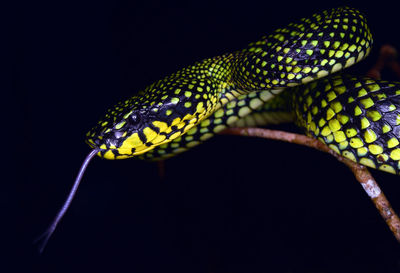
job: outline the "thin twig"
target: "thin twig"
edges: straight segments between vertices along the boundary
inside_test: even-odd
[[[275,130],[256,128],[230,128],[223,131],[222,134],[258,137],[283,141],[307,146],[330,154],[336,157],[341,162],[348,166],[362,186],[364,190],[370,198],[396,238],[400,243],[400,220],[397,214],[395,213],[383,192],[367,168],[341,156],[332,150],[326,145],[319,141],[313,138],[298,134]]]

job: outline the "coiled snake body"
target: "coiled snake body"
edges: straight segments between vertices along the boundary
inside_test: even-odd
[[[272,107],[276,100],[269,101],[287,88],[307,83],[343,69],[363,59],[370,51],[372,39],[364,17],[355,9],[345,7],[322,12],[279,29],[264,37],[259,41],[251,44],[243,50],[204,60],[181,70],[151,85],[142,92],[110,109],[103,120],[87,134],[87,142],[94,148],[98,148],[100,156],[109,159],[121,159],[141,155],[142,158],[159,159],[174,155],[198,144],[256,111],[267,107],[266,103]]]
[[[198,62],[154,83],[133,97],[121,102],[107,112],[105,116],[87,135],[87,142],[93,149],[84,162],[68,199],[43,237],[42,249],[70,204],[87,164],[96,154],[107,159],[122,159],[132,157],[153,160],[168,158],[197,145],[230,126],[258,126],[274,123],[294,121],[309,135],[318,139],[343,156],[361,164],[393,173],[399,173],[400,151],[399,145],[400,127],[400,84],[341,74],[342,70],[360,61],[370,53],[372,37],[363,15],[355,8],[341,7],[313,15],[278,29],[242,50]]]

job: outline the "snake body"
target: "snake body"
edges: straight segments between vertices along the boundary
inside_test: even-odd
[[[86,141],[93,149],[85,159],[67,199],[51,224],[41,237],[40,252],[44,249],[47,242],[67,210],[75,194],[87,165],[96,154],[106,159],[121,159],[133,157],[149,160],[165,159],[190,149],[229,127],[252,126],[263,126],[273,123],[294,122],[310,136],[326,144],[335,152],[360,164],[400,175],[400,83],[390,82],[343,74],[342,70],[358,62],[367,56],[371,49],[372,38],[363,15],[354,8],[342,7],[318,13],[278,29],[242,50],[203,60],[185,68],[152,84],[136,95],[112,107],[92,130],[88,131]]]
[[[338,74],[308,84],[300,90],[294,90],[293,109],[296,113],[296,123],[305,130],[308,135],[318,139],[329,146],[333,150],[345,157],[360,164],[394,174],[400,174],[400,148],[399,144],[400,130],[400,83],[342,74]]]
[[[309,135],[317,138],[342,155],[361,164],[394,173],[399,173],[400,150],[398,141],[400,118],[398,110],[400,85],[337,73],[365,58],[369,53],[372,43],[372,37],[363,15],[357,9],[342,7],[318,13],[278,29],[242,50],[198,62],[154,83],[138,94],[118,104],[107,112],[106,116],[87,134],[87,141],[90,146],[98,149],[98,155],[107,159],[121,159],[131,157],[154,160],[168,158],[197,145],[230,126],[257,126],[294,120]]]

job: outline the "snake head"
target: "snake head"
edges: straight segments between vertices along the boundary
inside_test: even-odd
[[[98,156],[108,159],[122,159],[132,157],[146,152],[161,144],[171,141],[187,131],[200,121],[207,116],[216,104],[217,98],[210,92],[203,92],[198,88],[200,81],[196,81],[196,84],[190,84],[175,82],[175,86],[165,86],[166,81],[160,81],[148,88],[143,92],[131,98],[121,102],[109,109],[104,118],[92,129],[87,134],[86,142],[93,148],[99,148]]]

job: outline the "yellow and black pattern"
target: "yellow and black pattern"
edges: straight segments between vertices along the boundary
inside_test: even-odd
[[[162,144],[143,154],[139,155],[139,158],[149,160],[162,160],[174,156],[198,145],[209,139],[218,133],[229,127],[236,127],[238,122],[250,116],[258,121],[257,125],[262,126],[268,124],[266,116],[276,112],[275,109],[284,109],[283,111],[288,112],[290,100],[281,100],[281,96],[277,96],[281,90],[264,90],[266,91],[252,92],[239,96],[238,98],[227,103],[201,122],[196,126],[192,128],[185,134],[167,143]],[[275,100],[279,99],[283,106]]]
[[[224,71],[229,70],[230,63],[225,63],[223,57],[218,57],[195,64],[153,84],[137,95],[121,103],[110,109],[103,120],[87,134],[87,141],[91,146],[100,148],[99,156],[109,159],[121,159],[145,152],[164,142],[177,138],[191,128],[208,115],[213,112],[219,101],[232,97],[231,93],[238,94],[227,83],[227,77]]]
[[[191,129],[185,134],[167,143],[162,144],[147,152],[138,156],[138,158],[153,161],[166,159],[188,150],[204,142],[225,129],[231,127],[241,127],[262,126],[292,122],[294,121],[294,114],[292,110],[292,99],[293,95],[290,89],[286,89],[283,93],[278,90],[273,90],[254,92],[242,95],[226,104],[196,126]]]
[[[233,120],[243,118],[285,88],[305,83],[320,78],[356,63],[368,54],[372,43],[372,39],[364,17],[355,9],[344,7],[316,14],[308,19],[302,19],[298,22],[279,29],[243,50],[204,60],[181,70],[151,85],[142,92],[110,109],[103,120],[87,134],[87,141],[90,146],[99,149],[99,156],[109,159],[121,159],[146,153],[161,145],[166,145],[175,139],[182,140],[170,144],[174,150],[192,145],[191,142],[207,139],[224,127],[233,124]],[[260,102],[256,108],[254,101]],[[194,132],[191,139],[189,132]],[[223,119],[221,124],[216,123]]]
[[[280,28],[257,42],[249,45],[243,52],[253,54],[246,54],[235,63],[235,82],[241,87],[251,88],[253,90],[261,90],[267,88],[273,88],[293,86],[300,82],[305,83],[320,78],[349,66],[363,59],[369,52],[372,41],[371,34],[366,24],[366,20],[358,10],[343,7],[315,14],[309,18],[304,18],[296,23],[291,23],[284,28]]]
[[[345,157],[366,166],[392,173],[400,174],[400,83],[375,80],[364,77],[356,77],[348,75],[334,75],[308,84],[302,88],[295,88],[293,103],[297,119],[297,124],[305,129],[307,134],[318,139],[329,146],[333,150]]]

